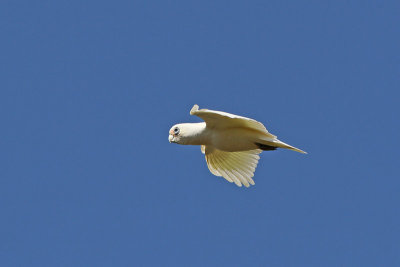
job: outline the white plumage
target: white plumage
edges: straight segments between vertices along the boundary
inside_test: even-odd
[[[194,105],[190,112],[191,115],[195,115],[203,119],[206,122],[198,123],[186,123],[174,125],[170,130],[169,135],[169,141],[175,143],[186,145],[201,145],[201,150],[205,155],[207,165],[211,173],[217,176],[221,176],[231,183],[233,182],[238,186],[244,185],[248,187],[255,184],[252,178],[258,163],[260,153],[264,150],[274,150],[277,148],[284,148],[303,153],[305,152],[278,140],[276,136],[269,133],[263,124],[255,120],[248,118],[224,112],[205,109],[199,109],[198,105]]]

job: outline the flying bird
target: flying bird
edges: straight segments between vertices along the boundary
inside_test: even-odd
[[[212,174],[222,177],[240,187],[243,185],[247,187],[255,184],[252,178],[258,163],[259,155],[262,151],[276,150],[278,148],[283,148],[306,154],[306,152],[283,142],[277,139],[277,136],[269,133],[264,125],[256,120],[224,112],[205,109],[199,109],[199,105],[194,105],[190,112],[190,115],[196,115],[205,121],[198,123],[183,123],[174,125],[169,132],[169,142],[184,145],[201,145],[201,151],[205,156],[208,168]]]

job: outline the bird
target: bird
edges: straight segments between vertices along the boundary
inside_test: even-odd
[[[244,184],[245,188],[255,184],[253,179],[255,170],[260,159],[259,154],[263,151],[272,151],[278,148],[283,148],[306,154],[308,153],[297,148],[278,140],[276,136],[270,133],[262,123],[253,119],[232,114],[225,112],[206,109],[199,109],[199,105],[195,104],[190,111],[190,115],[194,115],[199,117],[205,122],[195,123],[183,123],[177,124],[171,127],[168,138],[169,142],[184,145],[197,145],[201,146],[201,151],[205,156],[206,161],[209,171],[216,176],[222,177],[231,183],[234,183],[240,187]]]

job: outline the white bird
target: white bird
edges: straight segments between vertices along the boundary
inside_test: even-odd
[[[258,163],[260,153],[264,150],[274,150],[278,148],[284,148],[306,154],[306,152],[278,140],[276,136],[269,133],[263,124],[255,120],[248,118],[224,112],[205,109],[199,109],[199,105],[194,105],[190,112],[191,115],[195,115],[206,121],[199,123],[187,123],[177,124],[172,127],[169,132],[169,142],[185,145],[200,145],[202,153],[205,154],[205,158],[209,169],[211,173],[217,176],[221,176],[231,183],[233,182],[240,187],[243,185],[247,187],[255,184],[252,178]]]

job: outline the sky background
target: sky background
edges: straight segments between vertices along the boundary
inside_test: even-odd
[[[400,179],[399,171],[400,1],[111,1],[6,1],[0,3],[0,216],[0,266],[400,266]],[[199,118],[190,116],[189,111],[194,104],[253,118],[260,121],[283,141],[307,151],[308,155],[283,150],[263,152],[254,178],[256,185],[247,189],[237,187],[210,173],[199,147],[181,146],[168,143],[168,131],[173,124],[184,122],[201,122]]]

